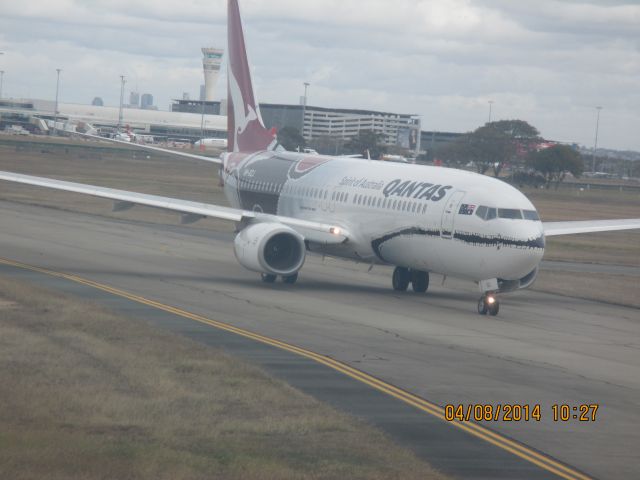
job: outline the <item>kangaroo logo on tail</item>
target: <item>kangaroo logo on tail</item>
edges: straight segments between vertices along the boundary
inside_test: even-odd
[[[228,109],[227,113],[228,121],[228,151],[248,153],[273,149],[277,144],[274,134],[265,128],[255,96],[253,89],[239,9],[238,0],[228,0]]]

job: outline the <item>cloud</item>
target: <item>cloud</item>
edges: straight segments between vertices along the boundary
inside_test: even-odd
[[[531,122],[550,138],[587,144],[592,143],[596,105],[603,105],[600,142],[605,147],[640,150],[637,128],[640,123],[640,95],[636,86],[640,73],[640,42],[637,35],[640,7],[636,2],[573,0],[540,0],[534,3],[499,0],[321,0],[243,0],[241,5],[258,94],[263,101],[295,103],[303,92],[303,81],[310,81],[309,103],[325,106],[364,108],[422,114],[424,128],[457,131],[472,130],[487,120],[488,100],[493,100],[494,118],[521,118]],[[6,71],[4,91],[9,95],[51,98],[55,92],[55,68],[63,68],[61,97],[64,101],[87,102],[100,95],[111,105],[119,101],[119,74],[127,75],[127,87],[153,93],[162,109],[186,90],[196,97],[202,80],[200,47],[226,45],[226,2],[222,0],[183,0],[179,4],[162,0],[93,0],[34,0],[6,3],[0,23],[0,68]]]

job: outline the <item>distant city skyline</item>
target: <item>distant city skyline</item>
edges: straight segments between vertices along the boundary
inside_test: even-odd
[[[308,105],[342,108],[356,108],[420,114],[424,130],[470,132],[487,121],[490,107],[492,120],[520,118],[537,127],[545,138],[593,146],[597,106],[601,106],[598,145],[604,148],[640,150],[640,91],[640,45],[637,34],[640,17],[638,2],[581,0],[544,0],[534,3],[497,0],[398,0],[392,3],[381,0],[310,0],[293,4],[287,0],[241,2],[257,94],[261,102],[297,104],[308,81]],[[5,4],[0,22],[0,70],[4,70],[3,96],[54,99],[57,68],[61,68],[60,102],[88,104],[99,95],[106,105],[118,106],[121,74],[140,92],[153,92],[156,105],[168,110],[170,101],[186,92],[198,99],[203,79],[201,46],[226,47],[226,0],[184,0],[177,9],[174,2],[145,0],[96,4],[74,0],[35,0]],[[223,68],[216,88],[218,101],[225,92],[226,76]]]

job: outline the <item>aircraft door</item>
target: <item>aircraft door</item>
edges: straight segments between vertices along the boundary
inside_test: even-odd
[[[452,238],[454,230],[454,224],[455,216],[458,210],[458,207],[462,200],[466,192],[462,191],[455,191],[447,201],[444,208],[441,221],[441,238]]]

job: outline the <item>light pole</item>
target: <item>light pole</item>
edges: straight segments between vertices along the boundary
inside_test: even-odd
[[[596,156],[598,137],[599,125],[599,121],[600,111],[601,111],[603,107],[601,106],[596,106],[597,114],[596,121],[595,136],[593,153],[592,158],[592,172],[594,172],[595,174],[596,168]]]
[[[307,92],[308,88],[311,84],[307,82],[304,82],[304,95],[303,106],[302,131],[301,133],[304,139],[305,123],[306,117],[307,97]]]
[[[491,123],[492,111],[492,105],[494,102],[493,100],[489,100],[488,102],[489,106],[489,110],[488,123]]]
[[[4,70],[0,70],[0,99],[2,99],[2,92],[3,82]],[[0,55],[4,55],[4,52],[0,52]]]
[[[205,135],[204,131],[205,127],[205,100],[203,97],[202,101],[201,112],[201,133],[200,146],[200,150],[204,151],[204,142]]]
[[[123,110],[124,92],[124,88],[126,81],[125,82],[125,77],[126,76],[122,75],[120,76],[121,80],[121,86],[120,99],[119,112],[117,129],[119,133],[120,131],[122,126],[123,116]]]
[[[58,133],[57,128],[58,106],[59,92],[59,90],[60,72],[61,74],[62,69],[59,68],[57,69],[56,70],[57,74],[56,91],[55,103],[54,112],[54,134],[57,136]]]

